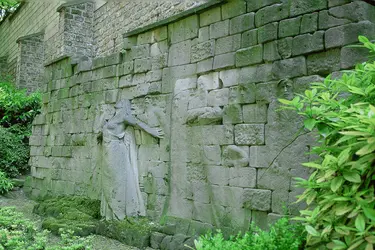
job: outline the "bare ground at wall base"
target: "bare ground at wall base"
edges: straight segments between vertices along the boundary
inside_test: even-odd
[[[42,217],[39,216],[33,213],[33,208],[37,203],[27,198],[24,193],[22,189],[17,189],[19,190],[12,191],[5,195],[0,197],[0,207],[15,207],[17,211],[23,213],[25,217],[30,220],[35,222],[40,228],[42,224]],[[93,250],[137,250],[138,248],[133,247],[123,244],[118,241],[102,236],[98,235],[94,235],[93,240]],[[58,237],[51,234],[50,241],[53,242],[58,241]]]

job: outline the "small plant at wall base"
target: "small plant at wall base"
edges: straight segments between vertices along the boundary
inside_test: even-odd
[[[197,250],[274,250],[298,250],[303,248],[306,235],[303,231],[303,226],[299,224],[291,224],[287,218],[282,218],[273,225],[271,226],[269,231],[264,231],[258,228],[254,225],[251,226],[250,230],[243,235],[239,234],[234,237],[232,236],[229,240],[225,240],[223,235],[220,231],[215,234],[206,234],[195,241],[195,246]]]
[[[375,240],[375,170],[374,166],[375,158],[375,61],[357,65],[353,71],[345,73],[340,79],[334,80],[329,76],[321,83],[313,83],[310,89],[305,91],[304,95],[297,96],[292,100],[279,100],[284,104],[286,109],[291,109],[296,111],[305,118],[304,124],[306,129],[317,132],[319,136],[319,146],[313,148],[313,152],[321,157],[319,161],[302,164],[315,170],[307,180],[299,178],[299,185],[307,190],[299,197],[299,201],[306,201],[308,208],[300,212],[302,216],[296,219],[304,222],[307,233],[307,248],[312,249],[317,249],[322,247],[330,249],[364,249],[369,250],[374,248]],[[359,37],[360,42],[373,53],[375,52],[375,45],[364,37]]]
[[[5,173],[0,171],[0,195],[4,194],[8,192],[13,189],[13,182],[9,179],[7,177]]]

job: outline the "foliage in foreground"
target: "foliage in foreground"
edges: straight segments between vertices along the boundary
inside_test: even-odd
[[[375,196],[374,192],[375,176],[375,85],[375,62],[369,62],[355,66],[355,70],[343,75],[341,79],[333,80],[328,76],[323,83],[314,83],[310,90],[305,91],[304,95],[297,96],[292,100],[280,100],[286,108],[295,110],[305,118],[304,124],[307,129],[318,132],[320,145],[314,148],[313,152],[321,157],[318,161],[305,163],[304,166],[315,169],[308,180],[299,179],[299,184],[307,190],[299,197],[299,201],[306,201],[308,208],[301,213],[299,220],[304,221],[307,233],[307,245],[312,249],[324,248],[335,249],[373,249],[375,242]],[[375,52],[375,44],[370,42],[364,37],[359,37],[360,41],[373,53]]]
[[[306,236],[303,229],[303,226],[299,224],[290,224],[287,218],[282,218],[273,225],[271,226],[269,231],[264,231],[252,225],[250,230],[243,235],[240,234],[225,241],[223,234],[219,231],[215,234],[206,234],[195,241],[195,246],[197,250],[218,250],[216,249],[225,250],[295,250],[302,249]]]
[[[0,171],[6,173],[8,177],[15,177],[28,169],[27,163],[29,158],[29,147],[23,141],[21,137],[16,134],[11,132],[9,128],[0,127]]]
[[[47,230],[39,231],[34,223],[24,218],[23,214],[16,212],[14,207],[4,207],[0,209],[0,249],[15,250],[56,250],[87,250],[91,249],[91,238],[81,238],[73,235],[73,231],[62,232],[60,241],[56,244],[49,244],[48,239],[49,233]]]
[[[7,177],[5,173],[0,171],[0,194],[4,194],[8,192],[13,189],[13,182],[9,179]]]
[[[28,138],[31,134],[31,125],[33,120],[39,111],[41,101],[40,100],[40,94],[38,93],[27,95],[25,90],[19,90],[10,83],[4,83],[0,82],[0,156],[0,170],[6,173],[10,177],[15,177],[26,171],[28,168],[27,164],[29,157],[29,153]]]

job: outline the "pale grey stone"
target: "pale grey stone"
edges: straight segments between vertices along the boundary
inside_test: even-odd
[[[198,17],[197,15],[193,15],[186,18],[168,25],[168,36],[172,44],[176,43],[197,37],[198,37],[198,32],[199,26]]]
[[[216,55],[230,52],[234,52],[239,49],[240,49],[241,45],[241,34],[237,34],[237,35],[230,36],[217,39],[215,45],[215,53]]]
[[[271,209],[273,213],[283,214],[288,212],[289,189],[277,189],[272,192],[272,205]]]
[[[220,79],[223,85],[223,87],[226,87],[238,85],[239,81],[239,73],[240,73],[239,69],[230,69],[232,70],[228,70],[220,71],[219,75],[219,79]]]
[[[190,63],[191,57],[191,42],[189,39],[188,41],[180,42],[181,43],[172,44],[169,50],[168,66],[176,66]]]
[[[261,63],[263,60],[263,49],[262,45],[257,45],[252,47],[239,50],[236,53],[236,66],[238,67],[247,66],[249,65]]]
[[[221,163],[221,149],[219,145],[205,145],[207,146],[203,146],[203,163],[210,165],[220,165]]]
[[[137,38],[137,45],[150,44],[154,42],[155,42],[153,35],[153,32],[151,31],[147,31],[147,32],[139,34]]]
[[[290,7],[290,14],[291,16],[295,16],[307,13],[310,13],[319,10],[326,9],[328,4],[327,5],[327,0],[315,0],[307,1],[307,2],[304,0],[294,0],[296,1],[292,1]]]
[[[278,31],[278,23],[276,22],[272,23],[270,23],[265,25],[258,28],[258,43],[263,43],[269,41],[275,40],[277,39]]]
[[[208,59],[201,61],[197,63],[197,72],[198,74],[203,73],[205,73],[212,70],[213,68],[213,58],[208,58]]]
[[[191,49],[191,62],[196,62],[201,61],[210,57],[214,56],[214,41],[208,41],[206,42],[200,43],[196,45],[193,45]]]
[[[114,65],[110,66],[108,66],[104,68],[103,69],[103,78],[106,78],[113,77],[117,75],[117,72],[118,66]],[[88,76],[86,80],[85,78],[85,81],[90,81],[88,80],[92,77],[90,76],[91,77]],[[87,72],[82,72],[85,73],[89,73]],[[84,82],[83,80],[81,83]],[[90,73],[92,72],[90,71],[89,71]]]
[[[147,58],[143,59],[136,59],[134,65],[134,73],[141,73],[146,72],[150,70],[151,70],[151,62],[150,58]]]
[[[353,1],[351,3],[335,7],[329,9],[329,14],[338,18],[347,19],[351,20],[353,22],[363,21],[367,20],[373,22],[375,21],[375,9],[367,3],[363,1]]]
[[[200,19],[200,25],[201,27],[209,25],[216,22],[221,21],[221,8],[219,7],[203,12],[199,17]]]
[[[263,47],[263,58],[265,62],[270,62],[281,59],[281,57],[278,50],[278,41],[270,41],[272,42],[265,43]]]
[[[209,26],[205,26],[207,27],[203,27],[199,29],[198,42],[200,43],[208,41],[210,39],[209,32]]]
[[[300,32],[301,34],[305,33],[309,33],[314,32],[318,29],[318,13],[314,13],[310,14],[307,14],[302,16]]]
[[[274,167],[274,165],[270,167],[262,169],[258,169],[257,186],[258,188],[262,189],[279,190],[288,191],[290,187],[291,175],[290,177],[289,171],[288,169],[284,169],[279,167]]]
[[[147,82],[151,82],[160,81],[162,80],[162,70],[154,70],[150,71],[146,73],[146,77],[145,81]]]
[[[242,33],[241,42],[241,47],[244,48],[256,45],[258,42],[258,33],[257,35],[258,30],[256,29],[252,29],[254,30],[245,31],[247,32]]]
[[[229,146],[223,148],[223,166],[228,167],[247,167],[249,163],[249,149],[247,146],[243,146],[229,145]]]
[[[205,125],[216,124],[221,122],[223,118],[223,112],[221,108],[217,107],[212,107],[214,108],[208,107],[202,107],[204,108],[200,108],[192,109],[188,111],[188,115],[186,119],[186,123],[190,125]]]
[[[340,69],[340,49],[334,49],[323,52],[312,54],[307,57],[307,66],[308,74],[314,74],[327,75],[332,72]]]
[[[255,210],[263,211],[267,211],[271,209],[271,192],[270,190],[250,189],[246,188],[245,190],[244,188],[244,192],[242,195],[243,206],[248,209]]]
[[[243,119],[244,123],[250,123],[248,124],[255,123],[266,123],[267,121],[267,105],[265,104],[258,103],[256,104],[243,105]]]
[[[273,225],[274,224],[279,220],[285,217],[285,215],[282,215],[274,213],[269,213],[267,218],[267,222],[269,225]]]
[[[289,37],[287,38],[281,39],[277,41],[278,48],[278,52],[279,54],[283,59],[290,58],[292,54],[292,44],[293,38]]]
[[[123,39],[123,47],[125,50],[129,50],[130,49],[137,44],[137,37],[135,36],[131,37],[127,37]]]
[[[156,249],[160,249],[161,245],[161,243],[163,240],[167,235],[166,235],[162,233],[156,232],[152,232],[151,235],[150,240],[150,244],[152,248]]]
[[[145,45],[134,46],[131,48],[133,59],[141,58],[145,58],[150,56],[150,46],[149,44],[145,44]]]
[[[246,13],[246,2],[243,0],[234,0],[225,4],[221,7],[222,11],[222,18],[225,19],[231,18],[242,14]]]
[[[280,21],[279,26],[279,33],[278,37],[281,38],[285,37],[298,35],[300,32],[301,20],[301,16],[299,16],[299,17],[287,19]]]
[[[326,11],[320,11],[319,14],[319,29],[327,29],[333,27],[342,25],[346,24],[351,23],[351,20],[343,18],[338,18],[334,15],[331,15],[328,10],[324,10]]]
[[[214,59],[213,65],[213,69],[220,69],[224,68],[233,67],[235,64],[235,53],[226,53],[228,54],[223,54],[215,56]]]
[[[208,105],[211,106],[215,107],[216,106],[223,106],[228,104],[229,98],[229,89],[227,88],[222,88],[224,89],[213,90],[209,92],[208,97]]]
[[[119,67],[119,74],[120,76],[125,75],[127,75],[133,73],[134,67],[134,62],[132,61],[130,62],[125,62],[121,65]]]
[[[296,93],[300,94],[304,93],[304,91],[310,87],[311,83],[318,82],[323,82],[324,80],[324,78],[318,75],[311,75],[313,76],[308,76],[297,78],[294,79],[293,87],[293,91]]]
[[[197,80],[196,76],[193,76],[191,77],[179,79],[175,82],[174,93],[177,94],[183,91],[188,89],[192,89],[197,87]]]
[[[154,43],[152,44],[150,48],[150,55],[153,57],[159,56],[163,54],[168,52],[168,46],[167,41],[160,41],[162,42]]]
[[[209,183],[212,184],[223,186],[227,186],[229,183],[229,169],[225,167],[221,166],[210,166],[208,167],[207,168],[207,178]]]
[[[177,66],[163,69],[162,85],[162,89],[163,93],[167,93],[172,91],[174,87],[176,80],[179,79],[184,78],[195,75],[197,66],[196,64],[189,64],[187,65]]]
[[[359,48],[343,47],[341,50],[341,57],[340,55],[341,61],[341,69],[347,69],[351,68],[356,65],[356,64],[365,62],[369,60],[369,56],[368,49],[364,48]]]
[[[223,114],[223,123],[226,124],[235,124],[242,123],[243,119],[242,114],[242,110],[241,105],[235,104],[229,104],[224,107]]]
[[[283,3],[285,4],[276,4],[269,6],[263,8],[256,12],[255,19],[255,23],[256,27],[259,27],[264,25],[270,23],[277,21],[282,20],[288,17],[289,15],[289,7],[287,2]]]
[[[273,73],[273,64],[262,64],[258,66],[253,66],[241,68],[240,71],[240,78],[239,82],[240,84],[244,83],[248,83],[265,82],[274,79]]]
[[[201,75],[198,79],[198,83],[197,81],[198,87],[199,89],[208,90],[218,89],[220,85],[219,80],[219,73],[217,72],[212,72],[212,73],[204,75]]]
[[[263,7],[278,3],[280,3],[280,0],[260,0],[256,1],[250,0],[246,0],[247,4],[247,12],[252,12],[257,10]]]
[[[272,70],[273,74],[276,79],[280,79],[291,78],[299,76],[306,75],[307,72],[306,67],[306,61],[304,57],[296,57],[294,58],[286,59],[279,61],[275,61],[273,64]]]
[[[254,13],[246,13],[248,14],[241,15],[230,20],[230,35],[246,31],[247,30],[253,29],[255,27],[254,22],[254,17],[255,17]]]
[[[105,57],[104,60],[105,62],[105,66],[115,65],[121,63],[122,58],[122,54],[120,53],[116,53]]]
[[[256,93],[255,89],[255,84],[251,83],[246,83],[248,84],[242,84],[239,86],[231,87],[229,93],[229,103],[233,104],[234,103],[245,103],[243,104],[250,103],[254,103],[256,99],[255,98],[255,93]]]
[[[375,24],[371,22],[367,21],[360,21],[362,22],[348,24],[341,26],[331,28],[326,31],[324,39],[325,43],[325,47],[326,49],[343,46],[349,44],[354,43],[358,41],[358,36],[361,35],[368,37],[369,39],[373,39],[375,36]]]
[[[133,75],[132,84],[133,86],[140,85],[144,83],[145,83],[145,74],[143,73],[139,73],[141,74],[135,74]]]
[[[215,203],[216,204],[223,206],[236,207],[242,207],[244,202],[244,189],[242,188],[235,187],[217,186],[213,185],[212,188],[213,195],[212,199]]]
[[[214,39],[229,35],[229,20],[225,20],[223,21],[214,23],[210,25],[210,39]]]
[[[235,126],[235,141],[237,145],[263,145],[265,141],[264,125],[262,124],[239,124]]]
[[[221,125],[205,125],[207,126],[192,127],[192,129],[190,132],[190,139],[194,141],[201,141],[203,145],[230,145],[234,143],[233,128],[233,126]]]
[[[338,5],[342,5],[348,3],[352,2],[350,1],[352,0],[328,0],[328,7],[333,7]]]
[[[230,174],[229,185],[235,187],[251,188],[255,188],[256,186],[256,176],[257,176],[255,168],[243,168],[235,166],[234,168],[230,168],[229,171]]]
[[[297,36],[293,38],[292,45],[292,55],[294,56],[298,55],[305,54],[322,50],[324,50],[324,38],[323,40],[324,32],[322,31],[318,31],[313,34],[306,34]]]

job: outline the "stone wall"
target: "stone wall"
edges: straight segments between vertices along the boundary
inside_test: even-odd
[[[136,28],[150,24],[161,20],[179,13],[183,11],[194,7],[203,3],[208,2],[208,0],[185,0],[181,1],[171,0],[166,0],[160,1],[154,0],[146,1],[117,0],[113,1],[109,1],[104,5],[95,11],[95,24],[94,28],[95,32],[96,56],[103,56],[118,52],[122,49],[122,34]]]
[[[35,91],[41,87],[40,85],[43,81],[44,63],[44,40],[43,42],[44,35],[43,31],[35,34],[29,35],[18,39],[19,48],[20,54],[19,52],[18,58],[16,84],[21,88],[27,88],[30,92]]]
[[[1,46],[0,51],[0,57],[7,56],[8,59],[9,73],[12,74],[16,73],[17,61],[19,54],[17,40],[18,38],[39,32],[43,30],[45,31],[45,40],[47,41],[53,38],[58,30],[59,18],[59,13],[56,12],[57,7],[61,4],[61,1],[53,0],[49,1],[36,1],[24,2],[18,11],[11,16],[7,17],[4,21],[0,23],[0,42]]]
[[[375,7],[361,1],[302,0],[292,1],[251,1],[234,0],[191,14],[187,17],[140,32],[124,34],[124,52],[81,62],[77,65],[68,56],[46,67],[42,114],[34,120],[33,135],[30,139],[32,176],[31,187],[32,196],[75,194],[100,199],[100,180],[102,152],[101,137],[102,121],[113,116],[115,101],[126,98],[131,100],[135,117],[153,127],[161,127],[165,133],[165,139],[156,140],[138,129],[136,135],[141,190],[147,207],[147,215],[156,220],[165,216],[170,223],[179,222],[174,232],[190,234],[214,227],[222,228],[226,232],[246,229],[252,221],[263,227],[281,216],[286,205],[294,215],[301,206],[292,203],[301,190],[294,186],[293,177],[306,177],[309,171],[301,166],[301,162],[309,161],[311,156],[307,154],[312,142],[312,136],[300,130],[302,123],[294,113],[276,110],[280,107],[277,98],[292,98],[295,94],[304,90],[311,82],[318,81],[331,72],[338,77],[340,70],[351,68],[355,63],[365,60],[364,51],[346,46],[357,42],[358,34],[375,38]]]

